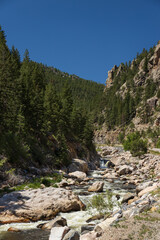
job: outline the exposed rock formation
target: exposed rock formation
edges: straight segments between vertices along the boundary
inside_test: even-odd
[[[31,190],[19,191],[6,194],[0,199],[0,206],[2,206],[0,213],[0,222],[3,223],[18,222],[33,221],[37,221],[43,219],[50,219],[57,215],[60,212],[66,212],[79,210],[85,208],[84,204],[80,200],[79,198],[72,193],[73,192],[65,189],[49,187],[50,188]]]
[[[88,163],[87,165],[86,161],[79,159],[73,159],[72,162],[68,167],[68,171],[70,172],[81,171],[87,173],[89,169],[88,168]]]
[[[115,70],[116,72],[117,67],[115,64],[114,67],[109,71],[108,72],[108,78],[106,80],[106,87],[109,88],[112,84],[113,79],[114,75]]]

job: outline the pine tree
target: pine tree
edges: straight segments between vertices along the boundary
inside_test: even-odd
[[[59,97],[58,97],[54,87],[53,88],[53,84],[49,83],[46,87],[44,98],[44,129],[48,132],[52,132],[55,134],[57,134],[58,128],[58,124],[60,120],[60,115],[61,103]]]
[[[10,130],[14,132],[15,126],[16,117],[17,109],[17,103],[16,98],[17,100],[16,91],[16,86],[14,77],[14,72],[15,70],[12,64],[11,56],[10,51],[7,46],[5,37],[4,32],[0,26],[0,124],[1,122],[0,131],[6,130],[5,131],[5,132]]]

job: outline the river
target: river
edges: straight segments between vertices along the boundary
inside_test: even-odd
[[[34,223],[18,223],[2,225],[0,227],[0,240],[48,240],[49,238],[50,231],[45,230],[37,229],[37,225],[38,225],[43,222],[41,221]],[[60,215],[67,219],[68,226],[79,231],[80,231],[82,225],[86,224],[86,220],[97,213],[95,209],[88,209],[84,211],[79,211],[68,213],[60,213]],[[85,185],[79,186],[74,186],[72,187],[72,191],[79,196],[82,201],[87,205],[91,198],[96,194],[102,194],[100,193],[89,193],[87,189],[88,189],[88,185],[91,185],[94,181],[101,180],[102,180],[102,176],[101,173],[104,169],[102,170],[90,171],[88,176],[93,178],[93,180],[90,180],[88,184],[84,186]],[[111,183],[106,180],[105,179],[104,189],[104,193],[106,189],[111,190],[114,195],[113,198],[114,205],[114,209],[118,209],[119,208],[116,196],[118,194],[120,197],[119,201],[120,201],[122,197],[128,190],[129,189],[125,187],[125,185],[122,181],[116,180],[112,183]],[[9,227],[15,227],[23,231],[20,232],[7,232],[7,231]]]

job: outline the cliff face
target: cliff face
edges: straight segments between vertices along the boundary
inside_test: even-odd
[[[108,77],[106,81],[105,93],[106,95],[106,104],[104,112],[105,122],[100,130],[96,131],[95,136],[95,142],[116,142],[119,134],[125,127],[125,132],[128,133],[134,129],[143,132],[141,131],[147,132],[148,131],[157,132],[158,138],[159,136],[158,129],[160,125],[160,40],[156,47],[151,48],[148,52],[144,49],[141,54],[137,54],[137,58],[127,64],[122,64],[118,67],[115,65],[108,73]],[[152,140],[149,140],[151,144],[152,144]]]

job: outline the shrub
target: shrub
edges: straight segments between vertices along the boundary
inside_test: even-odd
[[[140,156],[146,153],[147,153],[147,141],[143,140],[141,137],[139,132],[134,132],[136,133],[132,133],[128,135],[126,140],[123,143],[124,150],[129,150],[131,152],[132,156]]]
[[[91,199],[88,206],[89,209],[93,208],[97,208],[95,209],[100,213],[98,214],[103,214],[108,213],[112,211],[113,211],[114,203],[112,197],[113,197],[113,193],[110,191],[108,190],[107,189],[105,194],[102,194],[94,195]]]
[[[156,145],[157,148],[160,148],[160,138],[159,138]]]

